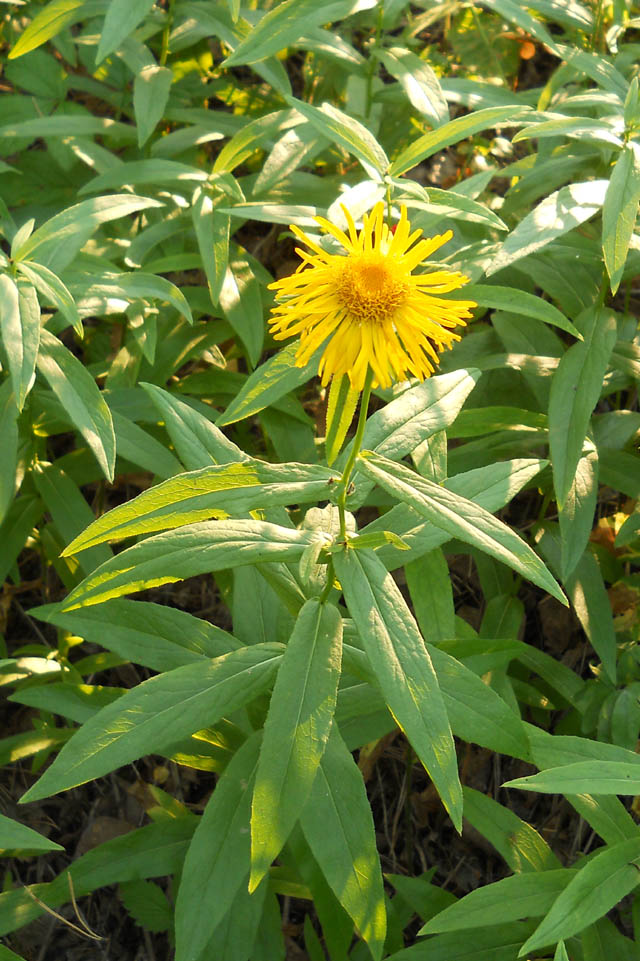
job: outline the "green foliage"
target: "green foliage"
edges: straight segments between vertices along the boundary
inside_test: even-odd
[[[2,763],[20,765],[26,803],[87,784],[149,755],[161,755],[204,786],[198,814],[149,783],[148,824],[78,857],[52,880],[0,893],[0,935],[110,884],[135,922],[175,947],[176,961],[285,961],[281,898],[299,905],[299,941],[313,961],[510,961],[531,956],[566,961],[637,957],[640,839],[630,800],[640,794],[640,513],[638,290],[640,173],[637,12],[632,1],[547,0],[428,3],[402,0],[168,0],[28,0],[5,8],[0,38],[4,91],[0,107],[0,572],[3,579],[1,683],[32,724],[0,740]],[[375,388],[372,410],[344,376],[323,393],[315,377],[322,348],[298,368],[298,342],[278,344],[266,330],[275,279],[295,270],[290,224],[332,254],[338,249],[317,227],[318,215],[344,231],[382,199],[392,222],[401,206],[424,236],[452,233],[445,266],[470,278],[461,295],[477,304],[472,321],[429,380]],[[407,796],[394,815],[407,828],[404,862],[379,851],[388,811],[368,775],[393,739],[405,759]],[[456,876],[436,860],[464,819],[502,863],[494,882],[452,894]],[[560,851],[560,840],[521,815],[523,793],[562,795],[592,836]],[[562,662],[562,645],[544,649],[540,613],[557,602],[570,608],[587,664]],[[56,839],[2,815],[0,831],[6,856],[58,858]],[[191,578],[217,586],[212,621],[165,603],[164,588]],[[414,777],[430,796],[439,847],[415,839]],[[474,745],[496,757],[493,794],[471,786]],[[15,644],[7,611],[22,593],[31,599]],[[473,627],[460,608],[462,570],[479,615]],[[135,684],[123,670],[133,664],[147,671]],[[0,945],[0,960],[21,958]]]

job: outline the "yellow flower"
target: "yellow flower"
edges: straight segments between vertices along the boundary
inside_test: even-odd
[[[323,249],[295,225],[290,229],[310,250],[295,248],[303,261],[296,273],[271,284],[279,300],[269,324],[276,341],[300,335],[296,366],[305,366],[319,346],[326,342],[318,369],[324,386],[335,376],[348,375],[353,389],[362,391],[368,367],[373,370],[374,386],[386,387],[410,374],[422,380],[431,375],[439,359],[437,354],[461,337],[451,329],[464,324],[475,302],[451,300],[437,296],[459,288],[469,279],[463,274],[445,269],[415,275],[413,271],[452,237],[452,231],[420,241],[421,229],[412,232],[404,206],[394,233],[383,220],[384,203],[380,202],[363,219],[363,227],[358,233],[349,211],[343,207],[348,226],[349,235],[323,218],[315,218],[317,223],[341,243],[347,255],[333,255]]]

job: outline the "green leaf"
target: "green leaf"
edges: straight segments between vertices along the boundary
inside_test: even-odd
[[[54,851],[64,851],[62,846],[44,837],[30,828],[12,819],[0,814],[0,848],[5,852],[11,850],[21,850],[37,852]]]
[[[191,471],[215,463],[223,464],[241,462],[249,457],[223,434],[221,430],[203,415],[183,401],[163,389],[152,384],[142,383],[142,387],[149,396],[164,422],[174,447],[183,464]]]
[[[0,274],[0,327],[4,347],[8,361],[9,371],[17,408],[21,411],[28,393],[32,386],[40,338],[40,309],[35,290],[30,285],[14,281],[8,274]]]
[[[112,703],[125,693],[125,689],[113,686],[105,687],[82,684],[75,684],[68,681],[61,683],[50,683],[21,688],[10,697],[10,701],[58,714],[63,717],[81,724],[94,715],[99,710]]]
[[[193,320],[188,302],[182,291],[173,283],[161,276],[137,270],[129,273],[106,272],[87,278],[83,276],[82,282],[77,285],[81,296],[88,299],[94,296],[129,301],[144,299],[154,299],[167,302],[179,312],[191,324]]]
[[[485,272],[490,275],[515,262],[547,246],[554,240],[580,225],[595,215],[603,205],[608,185],[607,180],[592,180],[563,187],[548,196],[523,219],[509,235]]]
[[[609,276],[612,295],[617,292],[624,269],[638,211],[638,205],[640,201],[640,144],[630,139],[623,147],[614,166],[604,200],[602,219],[602,246],[605,263]]]
[[[134,128],[107,117],[84,115],[72,115],[61,112],[51,116],[32,118],[0,126],[0,138],[14,139],[24,137],[32,140],[41,138],[105,136],[131,143],[135,138]]]
[[[238,255],[228,264],[220,290],[218,300],[226,318],[245,346],[251,365],[255,366],[261,354],[264,336],[264,319],[260,285],[247,259]]]
[[[471,284],[464,287],[465,297],[475,301],[481,307],[488,307],[515,313],[519,315],[531,317],[553,325],[570,333],[579,340],[583,340],[579,330],[555,307],[548,301],[544,300],[540,297],[515,288],[490,285]]]
[[[497,511],[512,499],[524,485],[531,481],[549,462],[543,460],[527,459],[516,459],[496,463],[487,468],[479,468],[448,478],[442,485],[447,489],[470,500],[489,511]],[[390,548],[382,548],[379,553],[380,558],[388,569],[392,570],[446,543],[451,538],[448,533],[421,519],[408,505],[402,503],[396,505],[382,517],[372,522],[363,529],[363,534],[386,529],[394,532],[408,544],[412,553],[403,555]]]
[[[321,347],[304,367],[298,368],[295,364],[295,355],[299,347],[299,341],[293,341],[254,371],[231,402],[224,413],[217,419],[216,424],[220,427],[234,423],[259,412],[306,382],[317,373]]]
[[[513,138],[514,143],[530,139],[556,138],[561,135],[577,139],[586,142],[591,141],[595,143],[622,148],[624,143],[614,132],[612,124],[602,120],[594,120],[584,117],[571,117],[564,116],[554,119],[533,124],[518,132]]]
[[[183,816],[179,818],[165,818],[157,824],[151,824],[98,846],[85,855],[74,860],[73,865],[51,882],[32,885],[30,890],[40,901],[40,905],[33,899],[23,886],[0,894],[0,933],[4,935],[15,930],[17,916],[24,924],[46,912],[46,907],[56,908],[70,900],[70,891],[79,899],[99,887],[145,877],[159,877],[178,871],[182,865],[188,842],[194,828],[195,818]],[[72,875],[73,887],[69,884]]]
[[[572,46],[556,44],[556,50],[565,60],[567,64],[586,74],[599,86],[617,96],[622,104],[628,91],[628,83],[624,75],[617,70],[609,60],[598,54],[581,49],[577,46]]]
[[[119,897],[130,916],[134,918],[137,924],[152,932],[165,932],[173,929],[173,908],[162,889],[155,883],[143,879],[121,883],[118,889]]]
[[[36,489],[42,498],[55,524],[59,534],[64,541],[70,540],[88,524],[94,521],[94,514],[78,487],[70,477],[56,464],[36,463],[31,471]],[[100,564],[112,557],[112,551],[103,544],[92,549],[79,560],[80,574],[89,574]]]
[[[249,122],[230,138],[216,158],[213,168],[214,173],[229,172],[242,163],[266,140],[281,132],[299,124],[299,118],[292,110],[281,110],[257,118]]]
[[[48,268],[36,262],[27,261],[17,263],[17,271],[33,284],[45,302],[53,305],[74,328],[79,337],[83,337],[83,326],[78,310],[72,295],[64,283]]]
[[[595,795],[604,794],[615,794],[634,795],[640,793],[640,762],[594,760],[577,762],[547,769],[539,773],[505,782],[504,786],[542,793],[587,794]]]
[[[0,387],[0,436],[2,440],[2,459],[0,463],[0,523],[1,525],[13,500],[17,485],[16,473],[18,461],[18,445],[19,441],[18,418],[18,412],[12,391],[10,379],[6,379]]]
[[[450,932],[434,936],[425,941],[420,941],[411,947],[399,951],[387,957],[386,961],[515,961],[518,949],[533,928],[533,922],[515,921],[496,926],[485,926],[468,929],[462,939],[458,932]]]
[[[142,147],[149,138],[164,115],[174,74],[169,68],[152,63],[142,67],[134,79],[133,101],[134,111],[138,133],[138,147]]]
[[[380,180],[389,170],[389,160],[384,150],[369,130],[363,125],[328,103],[323,103],[320,108],[288,96],[286,101],[308,120],[319,132],[335,143],[341,146],[359,160],[367,173],[373,180]]]
[[[135,535],[167,529],[226,514],[242,515],[256,509],[329,499],[331,485],[337,480],[326,468],[315,465],[292,464],[274,465],[252,459],[228,465],[214,465],[169,479],[108,512],[93,522],[63,552],[64,557],[94,545]]]
[[[601,660],[603,668],[612,683],[616,683],[617,638],[613,618],[611,604],[598,563],[590,552],[585,552],[576,565],[572,573],[566,580],[565,585],[568,596],[591,644]]]
[[[375,961],[381,960],[386,930],[386,922],[383,885],[372,814],[361,774],[334,725],[314,781],[310,798],[301,814],[301,825],[307,842],[329,886],[342,906],[352,919],[360,936],[367,944]]]
[[[25,961],[24,957],[18,955],[3,945],[0,945],[0,961]]]
[[[449,120],[449,112],[446,99],[442,91],[436,74],[425,60],[405,48],[400,47],[380,48],[373,51],[381,60],[388,72],[400,82],[411,105],[420,113],[424,115],[432,126],[437,128]]]
[[[414,619],[393,579],[375,554],[364,551],[353,552],[347,548],[346,552],[334,554],[334,564],[345,598],[386,703],[428,772],[456,828],[461,830],[462,798],[454,744],[445,706],[432,663]]]
[[[330,467],[338,455],[347,432],[351,424],[361,391],[352,389],[348,376],[341,376],[332,378],[329,393],[326,422],[326,430],[325,449],[327,462]]]
[[[480,372],[474,368],[467,370],[463,369],[430,378],[414,388],[408,390],[369,417],[365,429],[363,445],[394,460],[399,460],[407,454],[412,453],[435,433],[449,427],[456,419],[465,401],[480,377]],[[349,496],[348,507],[353,510],[363,503],[372,486],[370,482],[360,477],[354,493]],[[339,458],[336,465],[340,470],[344,467],[352,446],[351,441]]]
[[[45,378],[77,429],[82,434],[108,480],[113,481],[115,458],[115,438],[111,414],[92,376],[77,358],[69,352],[57,338],[43,328],[41,332],[41,344],[37,362],[38,369]]]
[[[604,376],[617,335],[615,316],[610,310],[592,308],[582,313],[579,322],[584,338],[582,342],[573,345],[565,352],[553,376],[549,405],[549,442],[553,469],[554,487],[558,506],[562,509],[572,485],[581,456],[591,415],[599,399]]]
[[[586,547],[592,528],[596,508],[598,489],[598,453],[592,442],[587,438],[576,467],[575,474],[563,506],[559,513],[559,521],[561,540],[561,578],[564,583],[574,570]]]
[[[516,126],[531,111],[531,107],[515,105],[491,107],[472,112],[467,115],[454,119],[417,139],[401,152],[391,164],[388,173],[393,176],[400,176],[435,153],[476,133],[501,125]]]
[[[96,65],[100,64],[102,60],[115,50],[129,34],[133,32],[149,11],[153,4],[153,0],[110,0],[100,35],[96,59]]]
[[[255,890],[284,845],[308,798],[331,730],[340,675],[342,648],[342,618],[337,608],[312,599],[306,602],[300,611],[276,680],[266,721],[252,804],[251,830],[252,846],[250,890]]]
[[[44,506],[39,498],[22,495],[10,505],[0,525],[0,580],[4,581],[21,551],[34,526],[38,522],[44,511]]]
[[[66,266],[100,224],[144,210],[164,206],[159,201],[130,194],[122,194],[89,199],[71,206],[48,220],[30,236],[15,254],[15,260],[29,260],[37,251],[39,261],[61,247],[65,248]],[[68,124],[73,118],[65,116],[58,119]],[[69,249],[74,252],[69,256]]]
[[[243,648],[205,662],[200,660],[143,682],[86,721],[62,750],[40,779],[20,800],[25,802],[47,797],[101,776],[146,754],[159,753],[194,732],[213,724],[226,714],[249,702],[269,686],[282,658],[283,647],[276,644],[262,644]]]
[[[84,185],[79,191],[79,195],[110,189],[139,184],[148,185],[190,184],[203,182],[207,180],[207,174],[202,170],[187,164],[168,159],[149,158],[142,160],[136,160],[119,164],[104,171]]]
[[[610,846],[596,853],[571,881],[557,899],[549,912],[519,952],[519,958],[542,947],[570,937],[603,916],[640,883],[640,873],[637,863],[640,859],[640,837]]]
[[[440,549],[436,549],[411,562],[405,566],[406,580],[416,618],[423,636],[428,643],[437,645],[443,640],[455,637],[455,611],[451,577],[445,556]]]
[[[215,208],[224,200],[219,196],[214,200],[204,188],[197,188],[194,193],[191,208],[192,220],[213,305],[218,303],[222,287],[227,271],[229,255],[230,215],[221,213]]]
[[[552,52],[556,52],[556,45],[551,35],[540,21],[531,15],[528,11],[512,0],[479,0],[480,5],[496,13],[503,18],[510,21],[527,33],[549,48]]]
[[[618,798],[613,795],[601,795],[597,798],[588,794],[568,795],[567,799],[579,814],[607,844],[611,845],[624,840],[637,837],[637,825]]]
[[[549,846],[533,827],[521,819],[510,809],[498,803],[489,796],[469,788],[463,788],[465,818],[497,851],[515,873],[535,872],[536,876],[541,872],[559,869],[561,865]]]
[[[428,643],[427,649],[431,657],[452,729],[455,735],[468,742],[475,743],[494,751],[529,760],[530,750],[525,730],[520,718],[491,687],[486,684],[471,670],[454,657]]]
[[[492,919],[497,925],[516,920],[544,915],[552,906],[557,897],[577,874],[576,870],[558,869],[552,871],[520,873],[477,889],[468,894],[427,922],[418,933],[424,935],[448,931],[459,931],[478,926],[482,926]]]
[[[359,467],[366,475],[430,521],[433,525],[496,558],[548,592],[566,605],[567,601],[561,589],[538,556],[517,534],[479,505],[429,481],[405,467],[372,453],[367,452],[360,455]]]
[[[164,479],[180,473],[181,465],[175,456],[165,446],[127,417],[112,409],[112,415],[116,440],[117,455]]]
[[[251,800],[255,779],[261,733],[256,733],[239,749],[221,776],[197,826],[185,860],[176,903],[176,961],[186,961],[200,956],[211,936],[230,909],[241,886],[248,879],[250,860],[250,826]]]
[[[30,52],[61,32],[67,26],[83,18],[85,5],[84,0],[54,0],[37,13],[20,36],[8,55],[8,59],[14,59]]]
[[[159,672],[168,671],[203,658],[215,658],[241,646],[234,636],[202,619],[178,609],[148,602],[115,599],[96,606],[62,613],[56,605],[44,605],[30,610],[30,616],[54,625],[114,652],[125,659]]]
[[[375,0],[357,4],[350,0],[330,0],[319,6],[315,0],[286,0],[267,12],[258,22],[245,39],[241,41],[233,52],[223,63],[224,67],[236,66],[255,63],[275,54],[296,41],[303,35],[307,35],[314,27],[347,17],[356,5],[360,9],[366,9],[374,5]]]
[[[221,520],[189,525],[176,532],[171,531],[151,537],[122,552],[96,570],[93,575],[72,590],[63,603],[62,610],[66,611],[93,604],[150,587],[178,581],[188,577],[245,564],[261,563],[276,560],[298,560],[313,538],[313,532],[293,530],[264,522],[249,520]]]

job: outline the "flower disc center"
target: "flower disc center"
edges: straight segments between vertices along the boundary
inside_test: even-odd
[[[383,255],[372,253],[347,258],[337,285],[337,297],[349,313],[359,320],[373,322],[386,320],[404,303],[409,292],[409,286],[406,282],[403,269]]]

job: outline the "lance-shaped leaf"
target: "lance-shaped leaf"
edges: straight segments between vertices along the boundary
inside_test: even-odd
[[[594,180],[581,183],[574,183],[561,188],[548,196],[523,219],[506,239],[500,251],[493,260],[486,274],[492,274],[512,263],[541,249],[556,239],[589,219],[599,211],[604,201],[608,184],[607,180]]]
[[[640,198],[640,145],[631,139],[623,148],[614,167],[604,201],[602,217],[602,244],[605,263],[609,275],[612,294],[616,293],[621,280],[636,220]]]
[[[225,436],[221,430],[212,423],[201,413],[167,391],[152,384],[142,383],[142,387],[149,396],[164,423],[177,455],[188,470],[194,470],[215,463],[224,464],[246,460],[248,456],[245,452]]]
[[[0,895],[0,936],[15,931],[17,916],[23,924],[36,918],[48,908],[56,908],[70,900],[70,890],[78,897],[84,896],[96,888],[142,878],[163,876],[178,871],[182,865],[189,840],[194,830],[195,817],[189,816],[167,818],[106,842],[73,861],[72,865],[51,882],[32,885],[29,891],[23,886],[5,892]],[[70,883],[70,874],[73,880],[72,889]],[[35,900],[32,894],[39,898],[39,902]]]
[[[360,391],[352,389],[348,376],[337,376],[332,379],[329,394],[326,422],[326,432],[325,449],[327,462],[330,466],[339,454],[341,447],[351,423],[360,395]]]
[[[480,131],[490,129],[500,124],[517,125],[531,112],[531,107],[510,105],[485,108],[454,119],[433,130],[414,141],[392,162],[389,172],[392,176],[399,176],[437,152]]]
[[[302,368],[295,367],[295,356],[299,346],[299,341],[293,341],[276,354],[271,357],[251,374],[216,423],[220,427],[231,424],[257,413],[303,384],[317,373],[321,349],[319,348],[308,363]]]
[[[472,284],[464,287],[465,298],[473,299],[479,306],[503,310],[534,318],[555,326],[568,332],[581,341],[582,336],[579,330],[553,304],[525,291],[514,288],[494,285]]]
[[[360,454],[359,464],[360,470],[385,489],[426,518],[435,526],[455,537],[480,549],[511,567],[523,576],[544,589],[567,606],[567,601],[561,589],[544,564],[528,545],[512,530],[480,506],[424,478],[405,467],[370,452]]]
[[[328,499],[334,477],[328,469],[315,465],[295,464],[273,465],[257,460],[248,460],[241,463],[215,465],[180,475],[149,489],[127,503],[117,507],[89,525],[64,551],[64,556],[76,553],[93,545],[136,535],[172,528],[217,516],[245,514],[253,510]]]
[[[251,799],[255,778],[261,734],[257,731],[237,752],[220,778],[194,833],[185,861],[176,904],[176,961],[186,961],[200,956],[214,931],[228,912],[243,882],[248,878],[250,862],[250,832]]]
[[[308,798],[331,730],[340,675],[342,650],[342,618],[337,608],[314,599],[306,602],[300,612],[286,650],[274,688],[266,721],[252,805],[251,827],[252,849],[250,890],[255,890],[284,845]]]
[[[31,285],[15,280],[7,274],[0,274],[0,327],[16,404],[19,411],[23,408],[25,399],[32,386],[40,338],[40,308],[35,290]]]
[[[84,18],[85,14],[85,0],[54,0],[38,11],[22,33],[8,55],[8,59],[13,59],[21,56],[35,49],[60,32],[67,26]]]
[[[41,778],[22,798],[24,802],[43,798],[101,776],[146,754],[161,752],[193,733],[215,723],[223,716],[249,702],[269,686],[282,658],[283,645],[268,643],[242,648],[206,662],[198,661],[154,677],[140,684],[85,722],[63,749]]]
[[[528,957],[530,952],[570,937],[603,916],[640,883],[640,837],[609,846],[599,852],[582,868],[556,900],[551,909],[535,931],[522,947],[517,957]]]
[[[85,200],[64,210],[47,221],[33,233],[14,254],[15,261],[32,259],[37,251],[37,259],[57,273],[69,264],[77,252],[95,231],[100,224],[153,207],[163,207],[162,203],[147,197],[141,197],[130,194],[116,194]],[[62,123],[61,130],[65,136],[69,135],[68,126],[73,120],[86,119],[66,116],[44,118],[38,122],[58,120]],[[128,128],[123,123],[116,126],[135,132],[133,128]],[[35,136],[45,136],[45,133],[36,133]]]
[[[638,763],[614,760],[610,761],[601,760],[581,761],[547,769],[535,775],[531,775],[505,782],[504,786],[542,793],[589,794],[593,795],[604,794],[614,794],[635,795],[640,793],[640,758]]]
[[[604,376],[617,335],[615,316],[612,311],[592,308],[584,312],[578,320],[585,340],[571,346],[563,356],[552,380],[549,404],[549,440],[553,470],[554,487],[559,507],[563,507],[573,483],[582,453],[590,418],[600,396]]]
[[[221,520],[188,525],[176,532],[172,531],[153,536],[123,551],[105,563],[70,592],[60,608],[65,611],[94,604],[132,592],[181,580],[188,577],[241,565],[281,560],[297,561],[314,538],[314,531],[300,531],[264,522],[251,520]]]
[[[42,852],[47,851],[63,851],[64,848],[28,827],[10,818],[0,814],[0,847],[4,850],[18,850]]]
[[[372,551],[347,550],[333,556],[337,576],[341,583],[347,605],[356,625],[383,696],[398,725],[402,728],[432,780],[457,829],[461,831],[462,815],[462,792],[458,776],[455,747],[444,701],[431,660],[415,621],[391,575]]]
[[[49,304],[56,308],[74,328],[79,337],[83,338],[83,325],[76,305],[71,293],[63,282],[50,270],[41,264],[30,261],[22,261],[17,263],[17,269],[33,286],[40,294],[45,304]]]
[[[286,97],[289,104],[305,117],[320,133],[335,143],[341,146],[358,159],[369,176],[378,182],[388,170],[389,160],[384,150],[370,131],[365,126],[328,103],[324,102],[320,108],[291,97]]]
[[[110,411],[92,376],[79,360],[55,336],[43,327],[37,363],[37,367],[66,411],[72,423],[83,436],[108,480],[113,480],[116,450],[115,435]]]
[[[118,47],[122,42],[138,25],[153,5],[153,0],[111,0],[107,10],[99,41],[98,50],[96,54],[96,64],[100,64],[102,60]]]
[[[30,610],[30,616],[54,625],[114,652],[124,659],[148,667],[157,672],[168,671],[203,658],[217,657],[241,646],[234,636],[207,621],[179,609],[149,602],[117,599],[102,604],[62,613],[56,604],[44,605]]]
[[[382,878],[372,815],[362,775],[334,725],[313,784],[311,796],[301,815],[301,826],[308,844],[329,886],[342,906],[352,919],[359,934],[367,944],[375,961],[380,961],[386,932],[386,919]]]
[[[407,391],[370,417],[367,422],[363,442],[365,447],[393,460],[399,460],[411,451],[432,434],[449,426],[454,422],[466,399],[475,386],[481,375],[480,371],[475,369],[462,369],[446,374],[438,375]],[[339,459],[338,464],[343,467],[351,447],[350,443]]]
[[[577,874],[576,870],[562,869],[520,873],[474,890],[438,914],[425,924],[419,933],[425,935],[440,932],[462,930],[485,924],[492,917],[500,924],[511,921],[544,915],[552,906],[557,897]]]

